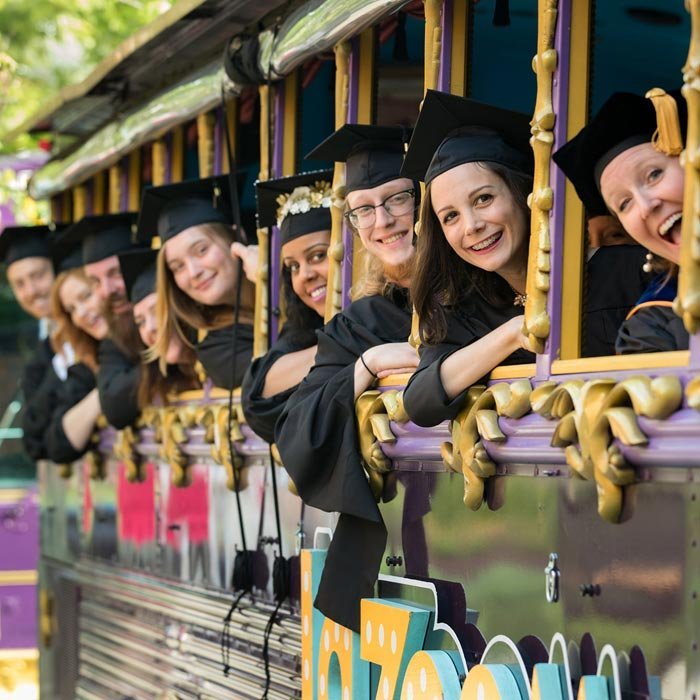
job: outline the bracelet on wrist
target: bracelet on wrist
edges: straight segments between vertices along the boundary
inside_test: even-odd
[[[362,353],[359,357],[360,359],[362,364],[367,371],[374,379],[378,379],[378,375],[370,369],[365,360],[363,356],[363,354]]]

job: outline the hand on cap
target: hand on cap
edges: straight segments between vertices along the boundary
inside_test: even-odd
[[[230,253],[233,259],[241,259],[245,276],[254,284],[257,280],[259,257],[258,245],[251,245],[247,246],[238,242],[231,243]]]

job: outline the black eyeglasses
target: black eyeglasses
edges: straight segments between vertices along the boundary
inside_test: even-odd
[[[376,208],[383,207],[390,216],[397,217],[408,213],[414,208],[415,190],[412,188],[394,194],[388,197],[378,205],[364,205],[357,207],[345,212],[344,216],[354,228],[359,229],[371,228],[374,224],[376,220]]]

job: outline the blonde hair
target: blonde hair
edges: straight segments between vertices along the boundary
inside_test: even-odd
[[[362,270],[359,278],[356,283],[351,286],[350,293],[351,300],[354,301],[364,297],[383,294],[391,282],[385,273],[384,267],[381,261],[375,256],[365,250],[363,257]]]
[[[91,283],[81,267],[59,273],[55,280],[51,292],[51,310],[55,325],[51,338],[52,347],[57,354],[61,354],[66,343],[72,346],[77,360],[84,363],[94,372],[98,370],[97,355],[98,341],[87,333],[75,326],[70,316],[62,304],[60,297],[60,289],[67,280],[73,276],[91,287]]]
[[[206,306],[195,301],[177,286],[172,272],[166,262],[164,247],[161,247],[156,260],[156,312],[158,332],[156,341],[153,346],[146,351],[146,360],[150,362],[157,359],[161,372],[165,374],[167,370],[166,354],[171,339],[175,332],[187,346],[193,347],[193,330],[215,330],[232,324],[234,319],[234,310],[231,305]],[[229,256],[230,244],[234,241],[233,230],[224,224],[215,223],[198,224],[198,229],[217,245],[221,246]],[[250,284],[244,277],[243,285]]]

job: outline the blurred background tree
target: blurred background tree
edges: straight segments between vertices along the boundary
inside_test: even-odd
[[[99,62],[113,51],[123,40],[170,8],[174,0],[0,0],[0,133],[6,132],[19,124],[40,108],[43,102],[50,98],[63,87],[83,80]],[[36,142],[20,138],[15,144],[0,144],[0,152],[13,151],[36,147]]]

